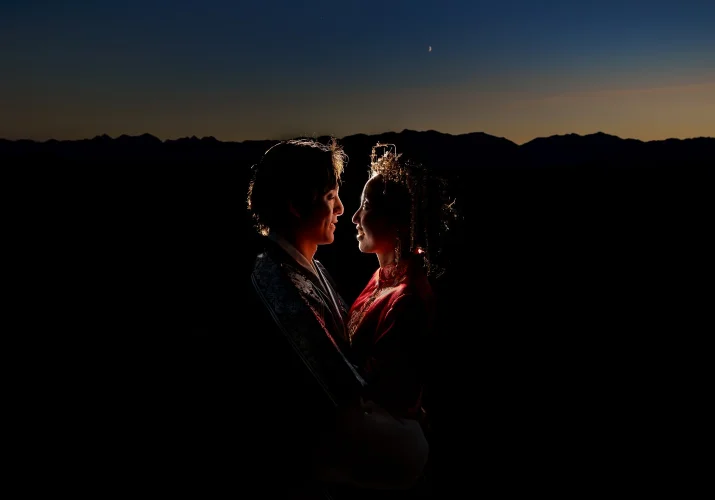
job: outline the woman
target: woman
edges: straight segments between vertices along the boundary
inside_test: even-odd
[[[444,181],[436,177],[419,165],[399,160],[400,156],[389,150],[378,156],[375,150],[385,146],[378,143],[372,150],[370,176],[363,189],[360,206],[353,216],[360,252],[376,254],[379,267],[350,308],[347,327],[353,362],[357,365],[367,383],[368,397],[398,417],[422,419],[426,361],[425,356],[426,344],[435,320],[436,302],[429,278],[442,271],[434,262],[440,247],[439,236],[446,227],[446,221],[453,213],[453,205],[445,200]]]

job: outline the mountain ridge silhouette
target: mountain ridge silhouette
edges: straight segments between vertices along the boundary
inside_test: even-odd
[[[620,137],[600,131],[584,135],[574,133],[539,137],[520,145],[508,139],[483,132],[452,134],[432,130],[420,131],[405,129],[400,132],[390,131],[378,134],[353,134],[338,139],[350,156],[356,155],[365,159],[373,145],[378,142],[395,144],[398,150],[418,161],[448,170],[476,167],[513,167],[584,166],[600,167],[617,166],[642,166],[715,165],[715,137],[674,138],[646,141]],[[163,140],[149,133],[133,136],[123,134],[115,138],[105,134],[86,139],[37,141],[29,139],[8,140],[0,138],[0,157],[17,161],[42,159],[101,160],[120,161],[124,160],[213,161],[254,164],[268,147],[280,140],[274,139],[235,141],[221,141],[212,136],[194,136]],[[329,136],[317,136],[316,140],[325,140]]]
[[[523,147],[531,143],[559,139],[582,139],[595,138],[640,143],[660,143],[673,141],[682,142],[705,139],[711,139],[715,140],[715,136],[701,136],[685,138],[672,138],[648,140],[644,140],[633,138],[626,138],[600,131],[586,134],[570,133],[539,136],[520,144],[506,138],[480,131],[456,134],[441,132],[433,129],[421,130],[405,129],[399,132],[387,131],[376,134],[359,133],[338,137],[339,140],[353,139],[359,137],[376,137],[407,134],[419,134],[444,136],[459,138],[463,137],[478,138],[485,140],[496,139],[510,143],[518,147]],[[148,132],[137,135],[123,134],[113,137],[105,133],[97,135],[91,138],[75,139],[58,139],[52,138],[44,140],[26,139],[14,139],[0,138],[0,142],[8,143],[33,143],[37,144],[54,143],[74,143],[125,140],[136,140],[153,141],[163,143],[173,143],[191,141],[236,144],[263,142],[278,142],[280,139],[248,139],[240,141],[226,140],[220,140],[213,136],[207,136],[197,137],[196,135],[162,139]],[[325,135],[315,137],[330,137]]]

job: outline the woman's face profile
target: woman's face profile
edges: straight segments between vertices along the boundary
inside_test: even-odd
[[[378,175],[367,181],[362,192],[360,206],[353,216],[351,221],[356,225],[359,250],[364,253],[387,253],[394,251],[396,234],[393,226],[390,222],[385,203],[382,178]]]

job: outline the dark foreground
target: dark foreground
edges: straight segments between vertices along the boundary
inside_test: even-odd
[[[442,302],[442,325],[433,345],[431,490],[439,497],[488,492],[500,496],[529,493],[564,495],[621,491],[623,481],[637,488],[669,483],[675,477],[661,474],[672,444],[663,422],[696,399],[697,366],[683,361],[698,351],[696,343],[684,348],[682,339],[696,330],[699,301],[694,282],[704,274],[700,236],[705,232],[698,181],[684,182],[677,169],[590,169],[576,172],[568,169],[479,170],[461,174],[458,185],[465,219],[450,241],[451,268],[436,285]],[[251,228],[243,213],[246,186],[224,170],[207,168],[136,174],[136,183],[88,175],[94,181],[88,196],[68,199],[72,209],[65,226],[52,241],[63,254],[58,295],[73,296],[55,322],[77,333],[55,335],[45,355],[54,375],[40,380],[49,405],[67,424],[58,425],[59,448],[82,456],[61,480],[72,484],[81,479],[95,491],[178,493],[258,490],[268,494],[285,486],[272,470],[251,470],[250,444],[266,437],[259,410],[250,404],[264,377],[281,377],[280,367],[270,368],[251,347],[253,311],[244,309],[237,284],[246,278],[251,258]],[[344,215],[335,244],[318,253],[350,301],[376,266],[371,257],[357,253],[348,217]],[[221,329],[208,333],[197,333],[216,309],[223,312]],[[346,188],[346,211],[355,209],[357,187]],[[286,417],[310,408],[285,408]]]

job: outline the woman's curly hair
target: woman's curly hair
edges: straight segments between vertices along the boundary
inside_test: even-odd
[[[377,143],[372,149],[369,173],[371,178],[381,176],[383,183],[383,193],[399,226],[408,228],[408,234],[400,236],[401,252],[408,248],[410,254],[420,256],[424,261],[424,266],[429,276],[439,276],[446,270],[445,239],[453,221],[459,218],[454,199],[449,196],[447,180],[421,164],[407,159],[402,159],[402,154],[397,154],[394,145]],[[379,154],[381,148],[385,149]]]

